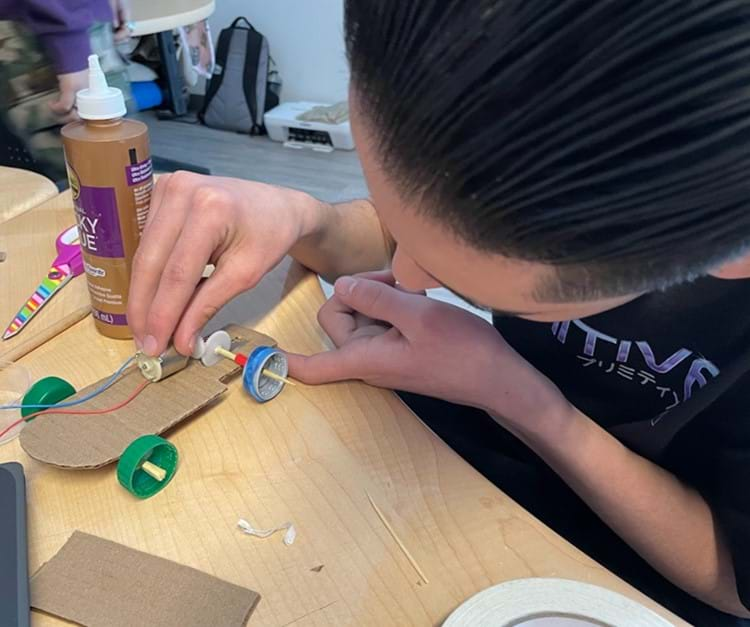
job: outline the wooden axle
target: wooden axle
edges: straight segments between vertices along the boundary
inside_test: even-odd
[[[279,381],[292,386],[296,385],[295,383],[287,378],[281,376],[274,372],[267,369],[264,369],[262,372],[263,375],[275,380]]]
[[[244,367],[247,362],[247,356],[236,354],[222,347],[217,347],[214,349],[216,354],[231,360],[243,367]],[[262,375],[295,387],[295,383],[288,379],[268,369],[262,370]]]
[[[153,462],[146,461],[141,465],[141,469],[157,481],[162,482],[166,478],[167,474],[166,470],[152,463]]]

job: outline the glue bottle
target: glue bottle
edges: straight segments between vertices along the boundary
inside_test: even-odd
[[[62,128],[62,135],[68,175],[75,211],[95,324],[98,331],[108,337],[125,339],[133,337],[127,325],[126,312],[132,263],[147,217],[153,185],[153,178],[147,127],[141,122],[122,118],[126,113],[123,95],[119,89],[108,86],[96,55],[89,55],[89,87],[78,92],[76,102],[80,121],[71,122]]]

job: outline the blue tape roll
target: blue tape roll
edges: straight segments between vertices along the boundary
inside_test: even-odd
[[[245,389],[255,400],[262,403],[271,400],[280,393],[284,386],[282,382],[263,375],[263,370],[267,369],[285,378],[288,372],[288,366],[285,354],[276,348],[262,346],[254,349],[250,355],[244,368],[242,382]]]

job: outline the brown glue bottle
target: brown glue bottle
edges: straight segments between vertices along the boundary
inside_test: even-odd
[[[77,93],[76,102],[80,121],[71,122],[62,128],[63,144],[95,324],[98,331],[107,337],[125,339],[133,337],[127,324],[126,312],[132,263],[147,217],[153,185],[153,178],[147,127],[141,122],[123,118],[126,112],[121,90],[108,86],[96,55],[90,55],[89,60],[89,87]]]

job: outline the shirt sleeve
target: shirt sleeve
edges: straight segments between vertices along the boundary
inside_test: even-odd
[[[715,456],[715,468],[712,474],[712,490],[706,496],[728,543],[733,559],[738,593],[744,606],[750,610],[750,437],[746,426],[742,431],[729,429],[719,434],[721,442]],[[734,421],[748,423],[750,419],[750,406],[744,410],[745,416],[734,414]]]
[[[58,74],[80,71],[87,67],[87,58],[91,51],[88,30],[97,20],[112,20],[108,0],[21,0],[24,6],[23,22],[38,37],[49,56]]]
[[[732,555],[738,594],[744,606],[750,610],[750,401],[750,375],[746,374],[730,389],[694,419],[694,423],[682,434],[676,443],[678,462],[671,466],[678,476],[699,490],[709,504]]]

